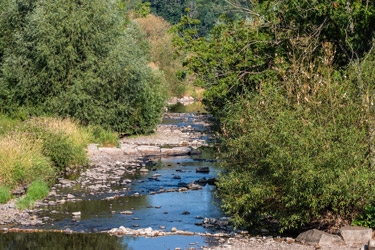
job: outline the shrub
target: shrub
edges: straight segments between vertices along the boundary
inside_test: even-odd
[[[92,136],[91,141],[100,144],[100,146],[107,147],[118,147],[119,145],[118,139],[118,135],[112,131],[106,130],[99,126],[90,126],[89,125],[88,130]]]
[[[25,197],[17,200],[16,203],[16,207],[20,209],[25,209],[30,208],[30,207],[32,203],[31,199],[29,198],[31,197],[26,196]]]
[[[9,200],[11,196],[11,192],[10,192],[9,188],[2,186],[0,186],[0,203],[5,203]]]
[[[32,140],[20,132],[18,132],[11,135],[0,137],[0,185],[4,185],[11,188],[14,188],[19,185],[23,185],[31,182],[37,178],[43,177],[47,179],[54,176],[54,171],[51,166],[52,166],[50,159],[43,154],[43,148],[41,140]]]
[[[33,138],[41,141],[44,155],[50,158],[55,166],[62,172],[66,166],[72,167],[87,164],[88,161],[86,153],[86,148],[91,139],[88,131],[75,122],[69,119],[41,117],[35,118],[35,117],[23,123],[22,130],[26,132]]]
[[[49,192],[49,189],[47,183],[43,181],[37,180],[31,183],[28,189],[25,197],[17,200],[16,205],[19,209],[24,209],[29,208],[32,206],[34,202],[43,198],[47,196]]]
[[[49,189],[47,183],[42,181],[37,180],[37,181],[32,182],[27,191],[27,195],[30,199],[31,201],[35,201],[43,198],[48,195],[49,191]]]
[[[363,209],[363,210],[361,214],[360,214],[353,220],[352,225],[355,226],[362,226],[366,227],[373,228],[375,227],[375,208],[372,204],[367,206]]]
[[[366,108],[370,105],[364,98],[368,89],[348,81],[343,80],[340,73],[335,71],[330,64],[333,57],[328,48],[323,48],[327,50],[327,55],[315,62],[305,54],[305,61],[296,61],[285,71],[279,70],[280,77],[287,80],[280,83],[262,84],[261,90],[229,107],[223,128],[223,146],[222,150],[225,161],[220,164],[227,170],[221,177],[217,187],[223,198],[224,208],[233,215],[236,224],[249,226],[259,223],[260,219],[270,215],[280,223],[282,229],[295,228],[316,223],[324,227],[328,217],[338,218],[350,223],[362,209],[373,202],[375,175],[373,170],[371,142],[374,138],[369,134],[372,121],[373,111]]]

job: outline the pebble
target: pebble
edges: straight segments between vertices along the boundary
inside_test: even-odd
[[[134,213],[131,211],[121,211],[120,214],[128,215],[132,215]]]

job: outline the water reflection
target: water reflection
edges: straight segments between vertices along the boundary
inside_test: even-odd
[[[5,250],[78,250],[102,250],[106,249],[111,250],[133,250],[137,249],[146,250],[160,250],[180,248],[185,249],[193,247],[198,249],[202,246],[213,246],[217,244],[216,239],[197,236],[170,236],[153,238],[135,237],[127,236],[121,237],[113,236],[106,234],[84,234],[76,233],[72,234],[54,233],[8,233],[6,234],[0,234],[0,249]]]

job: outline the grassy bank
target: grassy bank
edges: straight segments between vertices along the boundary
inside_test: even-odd
[[[10,199],[9,191],[19,186],[33,183],[30,187],[36,186],[33,191],[33,195],[27,195],[26,200],[20,202],[20,207],[25,207],[38,197],[38,193],[45,194],[45,188],[40,187],[52,184],[54,179],[64,173],[66,167],[73,169],[87,164],[88,160],[86,152],[87,145],[92,142],[95,142],[105,146],[117,146],[117,136],[113,133],[96,126],[83,127],[73,120],[47,117],[36,117],[23,121],[10,118],[4,115],[0,115],[0,204]]]

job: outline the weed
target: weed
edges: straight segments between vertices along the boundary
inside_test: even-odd
[[[11,192],[10,192],[9,188],[2,186],[0,186],[0,203],[5,203],[9,200],[11,196]]]

